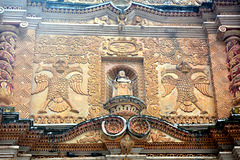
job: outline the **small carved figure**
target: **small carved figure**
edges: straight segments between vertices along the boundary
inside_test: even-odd
[[[127,20],[127,16],[122,13],[117,17],[118,27],[119,32],[123,31],[125,28],[125,27]]]
[[[100,18],[96,17],[94,19],[94,24],[98,24],[103,27],[105,25],[109,24],[109,20],[108,16],[104,16]]]
[[[171,138],[167,138],[166,135],[162,134],[164,133],[162,132],[161,131],[152,129],[149,135],[148,140],[152,140],[152,142],[170,142],[171,140]]]
[[[121,95],[133,95],[132,88],[132,81],[125,75],[125,71],[121,70],[122,71],[119,71],[118,75],[114,81],[113,84],[113,97]]]
[[[132,25],[136,25],[141,26],[141,29],[143,29],[145,24],[146,19],[144,20],[143,20],[138,16],[136,16],[133,21],[132,24]]]
[[[176,112],[179,106],[183,111],[188,112],[192,112],[195,108],[191,108],[192,102],[201,112],[201,114],[207,114],[207,110],[205,112],[198,102],[198,100],[194,94],[194,87],[200,91],[203,94],[209,97],[211,97],[210,93],[208,88],[210,83],[207,77],[205,76],[199,76],[192,80],[191,77],[193,73],[201,72],[205,74],[202,69],[192,69],[187,63],[183,61],[182,63],[178,64],[176,69],[169,69],[162,75],[163,77],[161,81],[165,89],[165,94],[162,96],[164,97],[170,94],[175,87],[176,87],[178,92],[177,103],[174,110],[169,114],[177,114]],[[171,75],[168,75],[164,76],[166,73],[173,73],[177,75],[178,79],[173,78]]]
[[[45,71],[49,71],[53,73],[53,77],[51,78],[47,78],[49,77],[45,74],[39,74],[35,77],[35,81],[37,84],[37,86],[35,90],[32,94],[36,94],[43,91],[48,87],[48,90],[47,99],[42,109],[38,111],[39,114],[46,113],[47,113],[46,109],[47,105],[51,111],[59,113],[65,111],[70,105],[71,109],[70,111],[75,113],[79,113],[79,111],[75,109],[69,98],[68,93],[69,86],[77,93],[83,95],[87,95],[87,94],[83,92],[81,85],[83,78],[81,74],[82,72],[81,68],[69,68],[67,61],[65,61],[61,59],[60,59],[54,63],[51,67],[38,68],[38,72]],[[69,79],[65,78],[68,74],[72,73],[73,71],[75,72],[79,72],[79,74],[73,74]]]
[[[131,138],[129,135],[125,135],[123,139],[122,139],[120,143],[122,153],[121,151],[121,154],[126,155],[130,154],[131,152],[131,150],[134,145],[134,140],[132,139]]]
[[[97,131],[93,130],[91,131],[87,134],[86,133],[85,138],[78,140],[77,139],[77,143],[95,143],[102,142],[103,137],[101,132],[99,131],[101,130],[95,130]]]

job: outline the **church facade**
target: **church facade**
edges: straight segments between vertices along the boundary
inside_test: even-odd
[[[145,0],[115,0],[109,1],[99,0],[3,0],[0,3],[0,105],[0,159],[33,160],[55,159],[118,160],[182,159],[198,159],[231,160],[240,159],[240,115],[239,111],[240,101],[240,5],[238,0]]]

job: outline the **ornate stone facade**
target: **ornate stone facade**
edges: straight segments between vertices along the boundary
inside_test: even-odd
[[[38,159],[76,157],[76,159],[133,160],[153,159],[171,159],[175,158],[190,159],[232,159],[239,156],[239,73],[239,13],[239,2],[234,0],[197,1],[175,0],[154,1],[146,0],[134,1],[124,0],[107,2],[99,0],[82,1],[74,0],[22,0],[19,4],[15,1],[2,0],[0,11],[0,68],[1,72],[0,85],[0,142],[0,153],[5,158]]]

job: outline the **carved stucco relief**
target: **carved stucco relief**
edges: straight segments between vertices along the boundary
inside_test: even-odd
[[[72,113],[65,111],[66,109],[61,111],[57,111],[51,107],[50,108],[49,113],[45,114],[37,113],[39,109],[41,109],[40,105],[44,105],[47,98],[47,92],[45,89],[43,92],[34,94],[32,97],[31,106],[32,115],[35,119],[35,123],[78,123],[87,119],[97,117],[102,111],[100,100],[100,83],[99,79],[101,74],[101,58],[99,50],[101,41],[102,42],[101,38],[95,37],[66,36],[44,35],[38,35],[37,37],[35,49],[35,62],[34,77],[39,76],[35,73],[41,65],[45,67],[50,69],[56,61],[58,59],[66,59],[69,66],[73,70],[69,71],[69,76],[65,79],[70,82],[70,87],[68,90],[68,94],[70,99],[69,102],[73,104],[78,112]],[[81,86],[85,93],[83,94],[79,94],[74,90],[78,90],[74,84],[75,88],[72,86],[71,88],[71,77],[77,72],[76,67],[81,68],[81,74],[82,82]],[[47,77],[51,77],[56,76],[43,70]],[[33,91],[36,87],[36,84],[33,82]]]
[[[78,123],[87,119],[94,118],[106,114],[101,106],[107,100],[101,97],[107,91],[102,87],[105,83],[103,75],[105,75],[107,68],[116,66],[115,62],[111,64],[111,61],[105,62],[106,67],[103,67],[102,57],[118,57],[127,58],[126,56],[143,58],[143,68],[144,72],[140,74],[143,77],[141,81],[142,86],[141,90],[145,88],[142,97],[146,101],[147,109],[142,113],[149,115],[165,119],[173,123],[209,123],[214,121],[215,117],[214,113],[215,109],[213,98],[202,95],[202,93],[195,91],[194,92],[199,102],[204,106],[208,106],[207,110],[208,114],[203,116],[198,115],[199,110],[195,109],[191,114],[182,111],[181,115],[166,117],[174,108],[176,100],[171,103],[167,100],[161,97],[164,95],[164,89],[161,80],[161,72],[164,70],[175,66],[183,61],[187,62],[193,66],[197,66],[201,68],[207,68],[207,77],[211,82],[207,44],[204,39],[190,38],[128,38],[98,37],[66,36],[44,35],[38,35],[36,39],[34,73],[41,62],[45,65],[51,66],[57,58],[64,58],[68,60],[69,65],[74,65],[79,64],[83,70],[83,90],[87,91],[89,95],[83,105],[87,106],[86,115],[73,116],[72,114],[67,115],[55,114],[45,116],[34,114],[35,122],[38,123]],[[128,54],[120,54],[124,48],[128,42],[130,48]],[[176,98],[177,96],[176,88],[169,96],[175,95]],[[123,62],[117,62],[121,65],[124,64],[124,59]],[[211,94],[213,88],[209,87]],[[32,84],[34,89],[36,84]]]
[[[147,110],[143,112],[145,114],[158,117],[169,121],[173,123],[212,123],[216,119],[215,108],[213,93],[213,89],[211,81],[210,67],[207,43],[205,39],[189,38],[146,38],[142,40],[144,44],[144,53],[145,80],[146,96]],[[185,111],[181,110],[178,115],[172,114],[174,115],[169,116],[169,113],[173,111],[176,104],[178,95],[177,90],[173,90],[169,96],[163,97],[165,90],[162,83],[162,78],[161,73],[168,69],[172,69],[183,61],[187,62],[196,68],[200,68],[205,70],[206,78],[208,79],[209,83],[207,88],[211,94],[207,96],[203,94],[196,89],[194,89],[194,96],[199,97],[198,100],[204,110],[207,110],[208,114],[199,115],[199,109],[193,108],[191,103],[191,109],[185,109]],[[195,78],[202,75],[199,72],[198,75],[194,74]],[[182,78],[175,75],[175,79]],[[188,112],[192,109],[192,112]]]

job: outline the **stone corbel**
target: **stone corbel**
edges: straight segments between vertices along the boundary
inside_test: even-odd
[[[240,26],[221,26],[218,28],[217,37],[217,38],[225,42],[226,46],[227,60],[229,73],[228,77],[230,82],[230,86],[229,89],[232,95],[232,101],[233,105],[239,105],[240,103]]]

